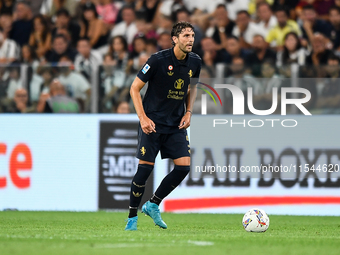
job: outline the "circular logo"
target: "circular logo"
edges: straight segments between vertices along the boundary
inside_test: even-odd
[[[168,68],[168,70],[171,70],[169,71],[173,70],[173,66],[171,65],[169,65]]]

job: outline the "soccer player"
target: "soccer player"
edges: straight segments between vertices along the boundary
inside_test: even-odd
[[[189,126],[192,112],[193,101],[196,95],[196,86],[190,87],[190,78],[198,78],[201,70],[201,58],[196,54],[191,52],[193,46],[195,33],[192,25],[187,22],[178,22],[172,27],[171,37],[174,48],[163,50],[152,55],[140,71],[131,86],[130,92],[139,120],[139,141],[136,155],[139,160],[138,168],[131,185],[129,214],[125,230],[137,230],[137,210],[140,204],[147,180],[153,169],[156,156],[160,150],[162,158],[169,158],[173,159],[175,167],[163,180],[149,201],[142,206],[142,212],[151,217],[156,225],[164,229],[168,228],[160,216],[159,205],[163,199],[175,189],[187,175],[190,169],[190,147],[186,130]],[[143,102],[139,92],[148,81],[148,87]]]

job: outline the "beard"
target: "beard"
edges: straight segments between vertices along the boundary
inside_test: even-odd
[[[186,46],[180,45],[179,46],[180,50],[185,53],[187,54],[188,53],[192,51],[192,46],[190,50],[189,50],[186,48],[187,44]]]

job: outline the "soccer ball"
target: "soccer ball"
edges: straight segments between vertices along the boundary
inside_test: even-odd
[[[269,225],[269,218],[264,210],[256,208],[254,208],[246,212],[246,213],[243,218],[242,223],[245,230],[249,232],[264,232],[268,229]]]

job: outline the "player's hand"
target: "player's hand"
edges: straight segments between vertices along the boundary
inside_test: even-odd
[[[190,112],[186,112],[184,116],[182,117],[179,127],[179,129],[184,129],[182,128],[186,129],[190,126],[191,114]]]
[[[141,118],[140,121],[141,127],[144,133],[149,134],[153,132],[157,133],[156,132],[155,128],[155,124],[152,120],[145,116],[146,117]]]

